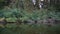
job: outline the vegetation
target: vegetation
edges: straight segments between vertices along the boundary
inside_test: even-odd
[[[36,4],[34,5],[34,3],[32,2],[32,0],[0,0],[0,34],[60,34],[60,27],[59,26],[60,26],[60,0],[50,0],[50,1],[46,0],[45,1],[36,0]],[[54,20],[48,19],[48,17],[51,17]],[[43,3],[43,5],[41,5],[41,8],[40,5],[38,4]],[[53,23],[53,25],[49,23]],[[36,21],[38,24],[35,23]],[[39,22],[39,20],[41,21]],[[27,24],[29,22],[29,24]],[[30,24],[31,22],[32,24]],[[39,24],[39,23],[41,23]],[[45,20],[45,21],[44,20]],[[49,20],[50,20],[50,21]],[[41,22],[42,21],[42,22]],[[27,23],[26,22],[27,22]],[[34,22],[34,23],[33,23]],[[39,23],[38,22],[39,22]],[[45,24],[44,23],[45,23]],[[47,23],[47,24],[46,23]],[[57,24],[58,23],[58,24]]]

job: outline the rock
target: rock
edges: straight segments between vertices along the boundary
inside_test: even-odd
[[[43,20],[39,20],[38,19],[37,24],[42,24],[43,22]]]
[[[16,21],[17,24],[22,24],[22,20],[18,19]]]
[[[54,24],[60,24],[60,20],[55,20]]]
[[[24,24],[34,24],[34,21],[32,20],[24,20]]]
[[[0,19],[0,24],[5,25],[7,24],[7,22],[5,18],[1,18],[3,19]]]

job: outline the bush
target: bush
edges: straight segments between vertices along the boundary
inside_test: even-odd
[[[30,19],[35,20],[42,19],[46,19],[48,17],[52,17],[56,19],[60,19],[60,12],[56,12],[56,11],[53,7],[49,7],[51,8],[39,10],[35,10],[31,13],[29,13],[25,10],[21,10],[16,8],[10,9],[4,9],[0,10],[0,17],[13,18],[20,18],[22,20],[26,20]]]

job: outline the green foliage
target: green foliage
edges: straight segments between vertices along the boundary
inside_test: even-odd
[[[28,16],[30,17],[34,20],[41,19],[46,19],[47,15],[47,11],[43,9],[44,10],[38,10],[40,11],[37,10],[33,11],[31,15],[32,16]]]
[[[58,11],[53,7],[49,7],[47,14],[49,17],[52,17],[56,19],[60,19],[60,12]]]
[[[5,3],[3,2],[6,0],[0,0],[0,9],[4,8]]]
[[[16,8],[10,9],[4,9],[0,10],[0,17],[13,18],[20,18],[22,20],[26,20],[31,19],[36,20],[41,19],[45,19],[50,16],[51,17],[55,18],[56,19],[60,19],[60,12],[55,12],[57,11],[53,8],[51,7],[48,9],[36,10],[35,10],[31,13],[29,13],[25,10],[21,10]]]
[[[3,2],[5,0],[0,0],[0,2]]]
[[[6,18],[7,22],[16,22],[17,18],[11,17],[13,18]]]
[[[0,11],[1,15],[2,13],[4,17],[17,17],[15,16],[20,17],[20,12],[22,12],[17,9],[4,9]]]

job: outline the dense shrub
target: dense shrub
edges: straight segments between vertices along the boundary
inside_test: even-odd
[[[51,17],[56,19],[60,19],[60,12],[58,12],[52,7],[51,7],[47,9],[35,10],[33,10],[32,13],[27,12],[26,10],[21,10],[16,8],[10,9],[4,9],[0,10],[0,17],[12,18],[16,18],[14,19],[19,18],[22,20],[32,19],[32,20],[45,19],[48,17]]]

